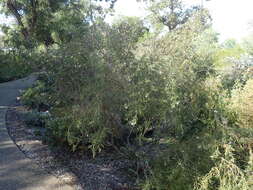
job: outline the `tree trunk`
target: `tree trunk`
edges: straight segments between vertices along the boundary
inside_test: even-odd
[[[29,33],[27,29],[24,25],[22,21],[21,15],[19,13],[17,9],[14,5],[14,2],[12,0],[8,0],[7,2],[7,6],[8,8],[12,13],[16,19],[18,23],[21,28],[21,32],[26,40],[30,39],[29,38]]]

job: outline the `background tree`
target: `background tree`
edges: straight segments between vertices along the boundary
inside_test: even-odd
[[[17,27],[16,31],[19,31],[22,36],[24,40],[30,42],[34,40],[39,43],[42,43],[47,46],[54,44],[56,41],[60,41],[65,42],[71,40],[74,32],[77,33],[77,30],[80,34],[85,25],[89,22],[88,12],[88,8],[92,6],[89,1],[85,0],[78,0],[74,1],[64,0],[5,0],[0,3],[2,7],[1,12],[8,16],[12,16],[16,19],[17,23]],[[94,10],[102,10],[100,6],[96,7],[92,7],[94,12]],[[106,0],[112,5],[117,1],[113,0]]]
[[[181,0],[161,0],[157,1],[149,1],[149,9],[151,13],[151,18],[154,22],[159,23],[165,26],[171,31],[181,26],[187,22],[192,16],[201,10],[203,10],[203,7],[197,6],[186,8]],[[206,10],[205,12],[203,11],[206,15]]]

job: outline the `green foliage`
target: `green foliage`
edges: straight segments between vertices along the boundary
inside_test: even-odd
[[[4,82],[20,78],[25,76],[32,72],[33,68],[32,64],[30,64],[26,62],[28,57],[24,52],[10,51],[1,51],[0,49],[0,82]]]
[[[166,26],[167,30],[172,31],[181,27],[191,19],[196,14],[202,13],[201,14],[203,23],[207,24],[207,26],[210,22],[210,16],[207,10],[202,9],[200,6],[198,6],[187,8],[184,4],[182,0],[161,0],[157,1],[149,1],[149,6],[148,8],[151,14],[149,16],[153,25],[159,28],[164,28],[161,26]]]
[[[41,1],[33,0],[29,1],[23,0],[5,0],[0,3],[2,6],[2,10],[1,12],[8,16],[13,16],[17,20],[17,24],[14,28],[4,26],[4,31],[7,35],[8,39],[8,43],[18,46],[22,45],[23,46],[30,49],[42,44],[49,46],[55,43],[65,43],[73,39],[74,35],[80,35],[85,29],[88,24],[89,17],[87,13],[88,13],[88,8],[92,5],[86,0],[73,1],[75,2],[64,0],[45,0]]]
[[[253,105],[253,80],[251,79],[246,82],[245,86],[240,86],[234,89],[233,89],[230,101],[232,109],[236,110],[236,111],[239,116],[240,124],[238,124],[242,127],[248,128],[252,129],[253,127],[253,109],[252,111]]]
[[[204,176],[200,179],[200,182],[196,188],[196,189],[201,190],[217,190],[234,190],[239,189],[246,190],[250,190],[252,186],[252,184],[250,184],[251,173],[252,171],[248,173],[247,170],[245,171],[241,169],[241,168],[237,166],[235,157],[233,154],[234,151],[231,145],[225,145],[222,152],[221,153],[218,149],[211,158],[216,159],[216,165],[211,169],[209,173]],[[251,160],[248,164],[249,169],[252,170],[252,165]],[[252,157],[252,152],[250,156]]]
[[[173,139],[165,142],[169,144],[167,149],[161,149],[160,154],[154,161],[150,162],[149,176],[143,184],[143,189],[197,189],[205,190],[212,189],[222,190],[235,189],[243,189],[247,190],[251,189],[252,163],[252,155],[251,151],[252,145],[252,129],[239,130],[237,125],[238,119],[231,111],[220,94],[220,88],[214,88],[213,84],[209,87],[207,82],[207,88],[210,88],[209,93],[205,92],[208,96],[207,107],[206,109],[209,113],[198,118],[202,118],[201,130],[197,132],[187,134],[188,139],[182,139],[178,140],[172,136],[166,135],[165,137]]]
[[[99,152],[114,149],[133,162],[131,170],[136,177],[141,188],[147,190],[190,190],[194,189],[209,190],[250,189],[250,178],[252,174],[252,112],[251,108],[252,84],[252,63],[250,55],[241,56],[246,51],[231,39],[219,47],[216,33],[210,27],[210,17],[207,11],[200,8],[185,9],[180,1],[161,1],[151,4],[152,15],[155,22],[150,22],[153,30],[156,24],[163,24],[169,27],[169,30],[151,32],[145,25],[148,21],[133,17],[122,17],[110,26],[103,21],[105,11],[94,4],[89,4],[85,1],[65,1],[42,1],[37,5],[36,12],[41,13],[41,17],[35,23],[34,31],[28,41],[19,40],[20,32],[15,28],[5,28],[5,45],[15,51],[25,52],[25,62],[36,64],[38,70],[45,70],[34,87],[26,91],[21,99],[28,107],[42,111],[49,111],[50,115],[43,124],[46,128],[46,141],[51,144],[70,148],[73,151],[88,151],[95,157]],[[31,23],[34,17],[33,8],[28,1],[19,1],[18,10],[24,10],[24,28],[33,29]],[[217,67],[226,63],[236,65],[225,74],[216,72]],[[34,125],[41,121],[31,118],[27,122]],[[4,52],[0,54],[7,63],[10,59]]]
[[[51,86],[52,82],[48,76],[44,74],[41,74],[41,75],[36,83],[33,88],[30,88],[23,93],[21,99],[23,104],[27,106],[28,108],[37,110],[38,111],[48,111],[51,105],[51,97],[50,95],[52,92]]]
[[[223,87],[229,91],[229,92],[234,88],[239,85],[240,86],[244,86],[248,80],[252,78],[253,74],[252,67],[253,66],[252,61],[252,57],[248,55],[242,55],[240,58],[236,59],[231,58],[230,61],[231,65],[232,64],[231,68],[227,69],[227,70],[222,72],[221,75]]]
[[[241,56],[247,52],[245,48],[243,48],[241,44],[237,43],[235,40],[231,39],[224,42],[216,53],[216,57],[215,62],[216,67],[220,70],[225,71],[229,69],[230,69],[233,64],[233,59],[240,59]]]
[[[46,119],[47,121],[50,117],[50,114],[47,112],[40,112],[33,111],[25,113],[24,117],[24,121],[27,127],[37,127],[44,128],[46,123]]]
[[[105,63],[105,59],[96,48],[96,46],[87,47],[85,41],[88,40],[91,45],[97,45],[96,43],[90,41],[95,36],[87,36],[84,41],[71,43],[59,50],[54,52],[54,56],[52,59],[55,65],[50,65],[54,81],[53,86],[53,94],[52,94],[54,102],[52,113],[55,117],[55,119],[49,123],[49,127],[52,131],[50,135],[56,139],[60,138],[64,142],[69,144],[73,150],[81,146],[88,146],[94,153],[98,151],[109,142],[111,137],[120,137],[118,134],[121,129],[118,125],[120,119],[119,115],[123,106],[124,99],[121,95],[124,91],[124,81],[120,75],[113,70],[111,66]]]
[[[219,137],[220,129],[223,125],[222,121],[224,118],[224,112],[222,107],[219,102],[218,94],[212,92],[207,82],[206,89],[198,87],[198,92],[200,95],[196,98],[194,102],[189,102],[185,103],[188,108],[188,110],[179,105],[179,111],[174,115],[175,119],[175,125],[168,130],[162,132],[162,138],[170,140],[166,142],[168,148],[164,150],[161,149],[160,154],[151,164],[151,174],[145,181],[143,185],[145,189],[193,189],[195,181],[201,176],[208,172],[213,165],[214,164],[210,157],[215,146],[215,142]],[[189,88],[186,89],[188,92]]]

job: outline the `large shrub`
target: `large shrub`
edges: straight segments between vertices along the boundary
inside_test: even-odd
[[[203,85],[204,88],[198,90],[205,94],[205,108],[202,106],[202,114],[198,116],[199,120],[198,125],[192,124],[191,133],[187,133],[186,138],[178,138],[171,134],[167,133],[160,142],[160,151],[156,152],[155,159],[148,160],[148,167],[145,167],[146,171],[146,179],[143,184],[143,189],[177,189],[181,190],[189,189],[204,190],[215,189],[219,190],[238,189],[243,189],[248,190],[252,188],[252,161],[253,157],[252,152],[252,129],[246,128],[239,122],[242,118],[236,115],[228,103],[225,95],[227,93],[221,91],[222,85],[212,80],[208,80]],[[166,144],[167,148],[163,149]],[[190,103],[188,106],[192,106]]]
[[[89,32],[79,39],[71,42],[62,47],[51,49],[45,59],[50,64],[45,64],[54,82],[51,86],[52,92],[52,100],[53,104],[51,110],[53,117],[48,123],[49,135],[57,142],[67,144],[74,150],[79,148],[92,150],[94,155],[104,147],[114,146],[118,143],[122,143],[129,130],[127,125],[123,126],[122,121],[128,100],[129,94],[128,90],[129,82],[126,73],[126,69],[127,65],[134,57],[130,50],[137,39],[133,41],[125,41],[124,49],[115,48],[113,44],[123,36],[123,31],[112,29],[103,22],[98,25],[91,27]],[[125,25],[130,27],[124,23],[114,26],[121,28]],[[131,35],[136,35],[133,31]],[[125,63],[121,61],[125,58]],[[128,32],[132,29],[129,28]]]
[[[146,78],[150,75],[144,74],[139,76],[145,76],[138,87],[136,93],[139,98],[135,98],[135,102],[136,107],[132,107],[131,112],[141,108],[141,118],[148,122],[141,122],[146,127],[158,129],[156,134],[159,140],[157,151],[153,153],[152,159],[148,159],[143,163],[138,165],[144,165],[142,169],[148,170],[144,172],[146,179],[142,187],[145,189],[194,189],[198,182],[208,178],[202,177],[208,175],[217,175],[212,173],[215,171],[221,172],[214,179],[210,179],[208,187],[200,186],[204,189],[225,189],[243,187],[250,190],[247,179],[250,177],[247,169],[253,167],[249,164],[251,159],[249,144],[248,138],[252,138],[252,134],[250,130],[243,131],[238,129],[238,118],[234,112],[234,110],[230,110],[226,97],[227,95],[218,79],[212,79],[215,77],[214,62],[212,51],[204,53],[195,46],[195,40],[199,39],[195,25],[186,25],[184,29],[169,34],[155,41],[151,41],[149,46],[144,45],[140,55],[150,60],[147,68],[150,68],[149,73],[157,74],[155,78],[160,82],[155,83],[156,79]],[[225,162],[223,152],[228,150],[224,148],[230,145],[234,148],[229,154],[234,154],[233,167],[236,171],[230,176],[226,174],[226,169],[222,168]],[[234,177],[238,179],[242,184],[238,186],[228,181]],[[216,150],[221,151],[217,159],[213,159],[216,154]],[[146,86],[142,84],[149,84],[149,90],[145,90]],[[222,180],[230,178],[226,183]],[[146,111],[153,114],[146,115]],[[137,121],[136,128],[140,127]],[[190,28],[192,33],[188,34]]]

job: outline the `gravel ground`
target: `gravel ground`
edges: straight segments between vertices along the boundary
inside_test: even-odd
[[[52,149],[47,145],[43,144],[41,136],[35,134],[38,129],[25,126],[23,115],[27,111],[24,107],[20,106],[14,109],[10,109],[7,113],[7,126],[10,136],[19,148],[27,157],[36,161],[40,167],[41,167],[65,182],[74,186],[78,190],[132,190],[136,189],[131,181],[127,176],[125,170],[131,166],[128,160],[116,159],[113,155],[102,155],[95,159],[93,159],[86,155],[74,154],[62,149]]]

